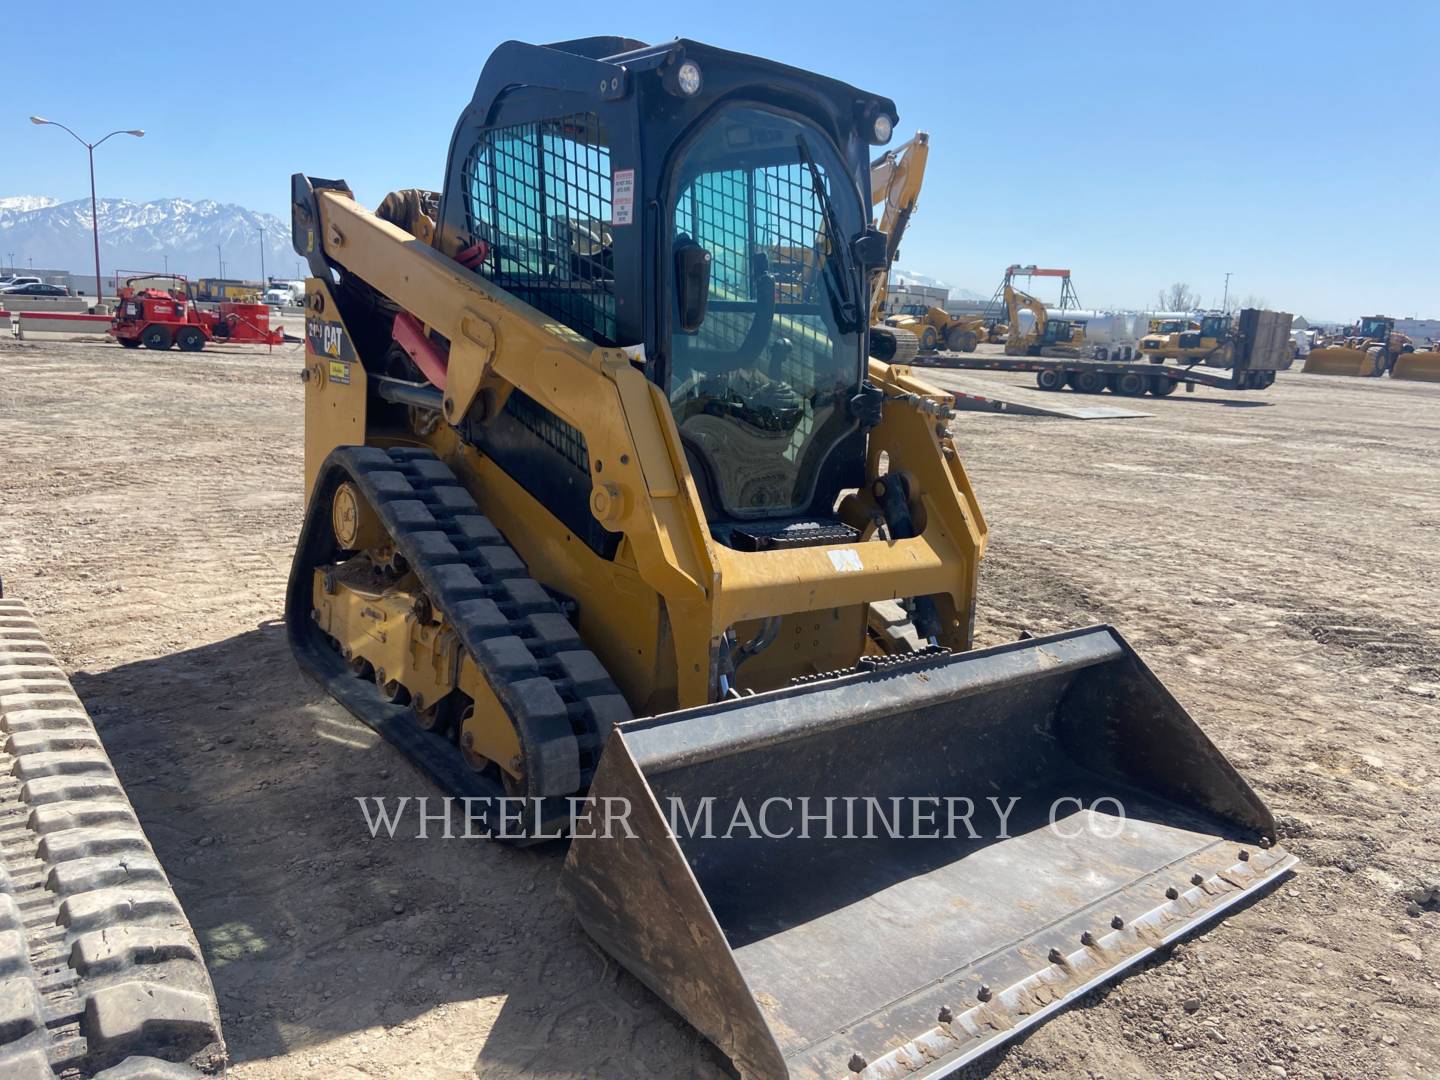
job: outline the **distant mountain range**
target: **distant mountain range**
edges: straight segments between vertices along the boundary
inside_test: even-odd
[[[168,270],[190,276],[219,276],[222,257],[227,278],[259,279],[262,236],[266,271],[271,276],[294,276],[296,260],[290,241],[289,225],[276,217],[232,204],[176,198],[140,203],[122,199],[100,199],[99,216],[102,272],[108,276],[118,270],[164,270],[168,259]],[[28,267],[61,269],[88,276],[94,273],[90,199],[61,202],[48,196],[20,195],[0,198],[0,258],[8,266],[12,257],[19,271]]]
[[[914,286],[949,289],[949,300],[961,301],[984,302],[991,298],[989,294],[983,295],[970,289],[954,287],[945,281],[923,273],[892,265],[890,276],[891,282],[896,285],[902,282]]]
[[[0,197],[0,212],[7,211],[26,212],[56,206],[59,200],[46,196],[10,196],[8,197]]]

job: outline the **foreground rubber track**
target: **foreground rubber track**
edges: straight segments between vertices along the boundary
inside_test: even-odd
[[[292,567],[285,608],[288,633],[300,666],[356,715],[399,749],[448,795],[490,799],[506,793],[496,780],[468,769],[448,735],[417,728],[409,708],[386,704],[369,681],[356,678],[312,624],[311,578],[316,568],[328,566],[340,555],[331,525],[330,504],[338,484],[349,480],[376,511],[394,545],[419,578],[429,601],[455,631],[511,718],[525,753],[527,798],[543,800],[543,821],[527,818],[527,825],[547,828],[566,817],[566,797],[587,789],[606,738],[615,724],[632,718],[627,703],[550,594],[529,575],[524,563],[485,516],[451,469],[427,449],[343,447],[333,451],[319,473]]]
[[[0,1076],[7,1080],[93,1077],[97,1080],[185,1080],[222,1067],[225,1057],[214,993],[196,938],[112,768],[91,721],[24,603],[0,598],[0,843]]]

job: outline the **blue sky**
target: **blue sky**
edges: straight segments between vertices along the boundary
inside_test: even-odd
[[[1229,270],[1231,293],[1315,317],[1440,315],[1440,3],[1029,4],[913,3],[903,6],[910,42],[863,37],[892,7],[844,0],[824,5],[727,0],[709,4],[459,4],[408,8],[390,3],[260,5],[230,17],[196,4],[151,11],[87,3],[19,5],[6,15],[5,106],[0,111],[0,194],[87,195],[83,150],[61,132],[28,124],[32,111],[64,122],[92,138],[116,127],[144,127],[145,139],[114,138],[96,155],[101,194],[126,198],[210,197],[286,216],[291,171],[346,178],[371,206],[393,187],[438,185],[451,130],[492,45],[510,37],[539,42],[595,33],[618,33],[653,41],[684,35],[832,75],[895,98],[901,117],[897,141],[919,127],[933,136],[925,194],[901,253],[904,266],[988,294],[1011,261],[1070,267],[1085,306],[1150,306],[1161,286],[1183,280],[1217,305]],[[458,21],[434,27],[430,11],[456,12]]]

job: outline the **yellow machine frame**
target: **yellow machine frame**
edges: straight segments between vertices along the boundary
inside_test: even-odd
[[[601,347],[468,271],[412,234],[364,209],[346,191],[316,191],[323,245],[328,257],[394,300],[450,342],[444,418],[455,423],[479,402],[486,411],[499,408],[512,388],[520,388],[582,432],[590,452],[593,516],[625,537],[613,562],[597,556],[509,477],[442,425],[412,444],[429,446],[450,463],[537,578],[579,601],[579,629],[637,711],[701,705],[713,698],[710,658],[728,629],[740,635],[766,618],[783,616],[780,634],[806,639],[745,674],[766,688],[863,650],[865,604],[874,601],[934,595],[943,630],[939,643],[957,650],[971,646],[978,564],[988,536],[985,521],[944,421],[949,409],[943,396],[902,367],[870,362],[869,377],[888,397],[883,421],[869,433],[868,483],[883,473],[882,460],[904,463],[918,536],[874,543],[877,503],[865,488],[843,499],[840,514],[862,532],[861,543],[739,552],[712,540],[666,398],[623,350]],[[366,374],[326,327],[345,329],[329,285],[313,277],[307,286],[305,470],[308,493],[326,456],[337,446],[366,444]]]

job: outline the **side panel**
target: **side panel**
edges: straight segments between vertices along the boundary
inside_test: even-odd
[[[367,376],[332,294],[323,280],[312,278],[307,281],[305,367],[301,375],[305,390],[304,451],[305,489],[308,498],[319,468],[331,451],[339,445],[365,445]]]

